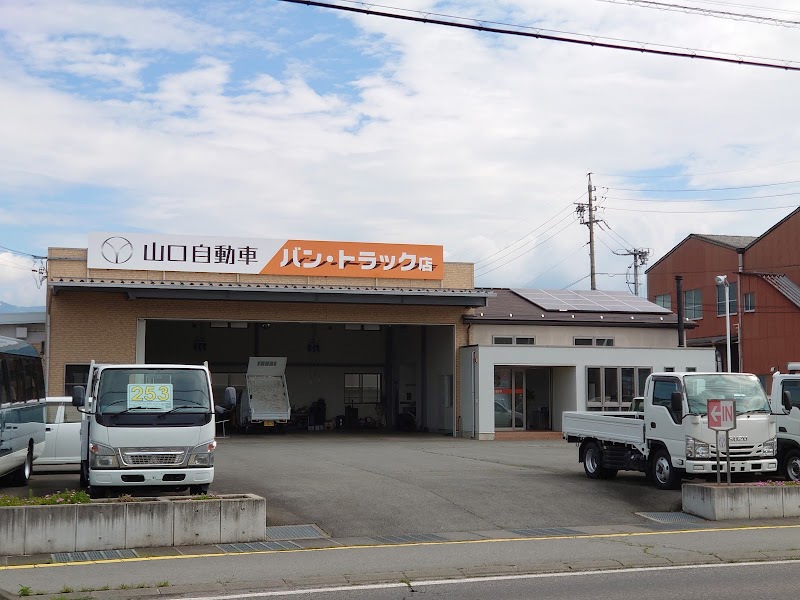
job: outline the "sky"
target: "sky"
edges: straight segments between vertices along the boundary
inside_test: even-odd
[[[797,119],[800,72],[626,51],[407,21],[271,0],[163,1],[0,1],[0,272],[0,301],[24,307],[45,304],[38,260],[51,247],[86,247],[89,231],[142,232],[257,238],[443,244],[446,260],[476,263],[476,286],[589,289],[588,227],[581,225],[575,204],[588,202],[588,173],[595,187],[597,287],[606,290],[633,290],[631,249],[648,249],[650,265],[692,232],[758,236],[797,207],[800,194],[800,129]],[[374,10],[530,32],[703,55],[709,53],[800,67],[800,26],[796,0],[670,0],[698,11],[657,10],[655,3],[624,0],[386,0]],[[363,7],[344,0],[330,0],[341,6]]]

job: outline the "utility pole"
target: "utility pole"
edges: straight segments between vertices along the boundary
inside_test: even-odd
[[[595,216],[595,210],[593,193],[597,189],[592,185],[591,173],[588,173],[588,204],[578,203],[576,207],[576,212],[579,216],[581,224],[588,226],[589,230],[590,275],[591,290],[596,290],[595,246],[594,231],[594,224],[598,222]],[[588,208],[588,220],[584,216]]]
[[[634,283],[634,294],[639,297],[639,267],[643,266],[647,263],[651,249],[646,249],[635,248],[622,252],[613,252],[620,256],[633,256]]]

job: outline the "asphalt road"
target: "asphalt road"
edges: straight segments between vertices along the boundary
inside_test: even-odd
[[[600,525],[636,524],[645,521],[635,513],[680,511],[681,491],[658,491],[639,473],[622,473],[613,481],[588,480],[577,460],[577,448],[561,440],[480,442],[435,435],[393,435],[314,432],[297,434],[236,435],[220,440],[215,461],[216,478],[211,490],[220,493],[253,493],[267,498],[267,525],[316,524],[332,537],[383,535],[434,534],[438,532],[507,530]],[[36,467],[29,488],[37,495],[78,486],[78,473],[47,473]],[[7,488],[2,493],[27,494],[25,488]]]
[[[637,568],[616,571],[520,575],[480,578],[445,580],[370,585],[329,589],[308,590],[302,595],[317,600],[404,600],[422,597],[428,600],[517,600],[535,598],[541,600],[572,600],[588,596],[595,600],[664,600],[706,599],[747,600],[769,598],[791,598],[795,592],[793,579],[799,563],[792,561],[766,564],[732,564],[721,566],[702,566]],[[277,591],[267,591],[263,597],[280,598],[297,595]],[[215,598],[222,600],[235,597],[222,595]]]

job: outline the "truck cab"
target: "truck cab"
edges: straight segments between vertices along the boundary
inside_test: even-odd
[[[91,497],[101,497],[111,490],[148,487],[164,490],[179,490],[188,488],[191,493],[206,493],[214,478],[215,412],[210,376],[207,366],[139,364],[121,365],[97,365],[91,363],[87,388],[78,385],[73,389],[72,404],[87,414],[81,425],[81,485],[88,488]],[[235,390],[229,387],[225,392],[225,404],[232,407],[235,402]]]
[[[770,401],[773,412],[777,414],[778,440],[778,451],[779,469],[782,475],[794,481],[800,481],[800,363],[796,362],[788,364],[789,374],[776,373],[773,377],[770,397]]]

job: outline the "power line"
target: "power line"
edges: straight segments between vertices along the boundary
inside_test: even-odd
[[[546,274],[562,264],[579,252],[589,244],[587,242],[576,249],[560,261],[549,268],[542,272],[533,279],[528,281],[529,282],[524,283],[522,287],[526,287],[532,284]]]
[[[790,14],[796,14],[800,15],[800,11],[788,9],[781,9],[769,7],[744,4],[730,2],[723,0],[695,0],[696,3],[700,4],[721,5],[721,6],[761,10],[767,12],[772,12]]]
[[[663,202],[667,203],[680,202],[725,202],[745,200],[773,198],[800,195],[800,191],[777,194],[754,196],[743,196],[735,198],[707,198],[703,199],[699,198],[667,199],[624,198],[611,196],[605,197],[609,200],[633,202]]]
[[[612,277],[626,275],[626,273],[619,273],[601,272],[597,272],[596,275],[602,275]],[[590,277],[590,274],[582,277],[574,282],[567,285],[560,289],[566,289]]]
[[[656,189],[634,188],[623,188],[603,186],[606,190],[645,192],[672,193],[702,193],[712,191],[725,191],[743,189],[750,189],[764,187],[788,185],[800,183],[800,179],[795,181],[771,183],[742,186],[736,186],[715,188],[687,189],[689,188],[679,189]]]
[[[19,251],[9,248],[0,245],[0,250],[4,250],[11,253],[19,255],[26,256],[36,259],[45,259],[48,257],[44,256],[35,255],[30,253]]]
[[[491,258],[514,246],[537,231],[542,228],[566,210],[571,208],[572,203],[570,203],[556,213],[549,219],[509,245],[480,260],[475,262],[476,268],[481,263],[485,262]],[[515,250],[507,254],[513,254]]]
[[[670,214],[698,214],[721,213],[726,213],[749,212],[775,210],[791,208],[796,209],[798,205],[786,205],[788,206],[764,207],[744,209],[716,210],[683,211],[669,210],[646,210],[630,208],[605,207],[606,210],[622,211],[627,212],[651,213]]]
[[[345,6],[311,0],[279,0],[284,2],[326,8],[367,15],[384,17],[414,22],[452,27],[463,29],[570,43],[587,46],[680,58],[687,58],[758,67],[780,69],[788,71],[800,71],[800,65],[797,61],[745,55],[709,50],[703,50],[628,40],[618,40],[614,38],[549,30],[541,28],[500,23],[505,27],[516,27],[530,31],[524,31],[484,25],[493,22],[482,20],[372,4],[361,2],[352,2],[364,6],[375,6],[391,10],[402,10],[420,15],[399,14],[351,6]],[[437,18],[431,18],[430,15],[466,20],[473,23],[449,21]],[[564,36],[581,36],[585,39]],[[661,51],[657,48],[668,48]],[[605,42],[597,40],[610,40]],[[552,33],[540,33],[546,31]],[[625,44],[637,44],[633,46]]]
[[[485,269],[489,266],[507,258],[532,243],[537,242],[539,238],[533,238],[521,246],[506,254],[482,265],[483,266],[476,267],[476,270],[481,270]],[[558,226],[566,220],[572,217],[571,212],[552,225],[554,227]],[[519,256],[526,254],[530,249],[529,249]],[[516,260],[512,258],[511,260]]]
[[[3,261],[0,261],[0,266],[2,266],[8,268],[13,268],[26,271],[35,271],[35,269],[18,265]]]
[[[738,21],[743,21],[776,26],[792,28],[800,26],[800,22],[748,14],[740,13],[736,13],[706,8],[650,1],[651,0],[599,0],[607,3],[629,5],[656,9],[664,11],[670,11],[683,12],[689,14],[699,14],[703,16],[728,19]]]
[[[800,163],[800,160],[795,160],[769,165],[765,165],[743,169],[738,169],[726,171],[709,172],[701,173],[683,173],[671,175],[640,175],[622,174],[596,173],[596,175],[608,177],[615,177],[631,179],[664,179],[689,178],[736,173],[745,172],[762,169],[772,168],[774,167]]]
[[[567,223],[567,225],[549,237],[532,247],[527,250],[523,253],[498,266],[494,268],[474,276],[477,278],[482,277],[487,274],[503,267],[515,261],[529,253],[536,248],[544,244],[551,239],[568,228],[572,223],[572,221]]]

